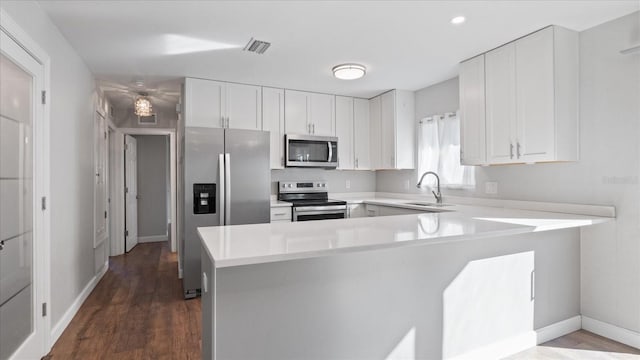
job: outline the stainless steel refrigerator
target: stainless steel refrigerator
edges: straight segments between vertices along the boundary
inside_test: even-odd
[[[264,131],[186,127],[184,143],[184,227],[183,241],[180,254],[183,266],[183,287],[185,299],[196,297],[200,294],[201,282],[201,242],[197,233],[197,227],[261,223],[268,223],[270,219],[270,154],[269,133]]]

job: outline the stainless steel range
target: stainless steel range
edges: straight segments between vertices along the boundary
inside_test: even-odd
[[[326,182],[322,181],[308,181],[304,182],[279,182],[278,187],[278,199],[281,201],[291,202],[293,204],[292,209],[292,221],[304,221],[334,219],[341,219],[346,217],[347,211],[346,201],[328,199],[328,187]]]

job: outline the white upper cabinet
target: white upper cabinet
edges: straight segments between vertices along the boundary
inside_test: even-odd
[[[377,169],[381,167],[381,163],[382,151],[380,141],[381,143],[381,97],[377,96],[369,100],[370,118],[370,165],[372,169]]]
[[[262,130],[262,88],[258,86],[228,83],[226,86],[226,109],[227,127],[237,129]]]
[[[462,63],[460,69],[460,96],[463,125],[461,134],[464,154],[464,160],[468,160],[469,151],[475,151],[477,145],[483,142],[480,125],[471,130],[466,125],[481,123],[472,120],[486,116],[486,147],[488,164],[526,163],[557,161],[574,161],[578,159],[578,36],[576,32],[556,26],[551,26],[486,53],[486,113],[482,111],[479,98],[471,95],[482,91],[476,90],[480,85],[480,65],[478,60],[474,70],[474,61],[483,55]],[[483,163],[478,161],[465,161],[474,166]]]
[[[515,45],[511,43],[486,53],[485,58],[486,82],[486,122],[487,154],[488,162],[492,164],[501,164],[513,162],[516,155],[516,90]]]
[[[381,95],[381,102],[380,106],[381,110],[381,139],[380,143],[382,157],[381,155],[380,169],[392,169],[395,167],[396,157],[396,151],[395,147],[396,143],[395,118],[395,91],[391,91]]]
[[[285,90],[285,132],[293,134],[311,134],[311,129],[308,120],[309,114],[310,100],[308,93],[294,90]]]
[[[336,135],[338,138],[338,169],[354,169],[354,99],[350,97],[336,96],[335,99],[335,111]]]
[[[371,169],[370,152],[370,105],[368,100],[355,98],[353,101],[354,131],[353,142],[354,140],[354,153],[355,161],[354,168],[367,170]]]
[[[285,90],[265,87],[262,90],[262,108],[263,130],[270,132],[270,163],[271,169],[284,169],[284,91]]]
[[[185,126],[190,127],[222,128],[225,124],[224,109],[224,100],[225,84],[221,82],[207,80],[187,78],[185,81]]]
[[[379,147],[379,151],[372,152],[372,156],[375,160],[375,169],[413,169],[415,165],[414,157],[415,149],[415,96],[412,91],[392,90],[371,100],[370,114],[372,131],[371,144],[372,149]]]
[[[335,95],[314,93],[310,93],[310,116],[309,118],[313,135],[324,136],[336,136],[335,115]]]
[[[486,163],[485,108],[485,56],[481,55],[460,63],[459,76],[460,110],[461,130],[460,139],[461,147],[460,156],[462,165],[481,165]]]
[[[315,135],[322,136],[335,136],[335,96],[333,95],[306,92],[291,90],[285,90],[285,121],[286,133]]]
[[[261,91],[261,86],[236,84],[207,80],[189,78],[185,79],[185,126],[190,127],[228,128],[262,130]]]

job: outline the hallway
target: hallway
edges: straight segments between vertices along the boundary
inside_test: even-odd
[[[177,277],[177,255],[170,252],[168,242],[139,244],[128,254],[110,258],[109,270],[90,295],[45,359],[200,359],[200,336],[201,322],[200,299],[183,301],[181,281]]]

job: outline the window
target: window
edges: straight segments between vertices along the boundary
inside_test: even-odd
[[[469,166],[462,166],[460,162],[460,120],[457,113],[447,113],[443,115],[436,115],[422,119],[419,124],[418,141],[418,177],[427,171],[434,171],[439,175],[441,183],[441,187],[448,188],[475,188],[475,173],[473,167]],[[435,180],[433,177],[425,178],[425,185],[431,186],[435,185]]]

